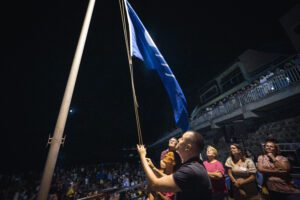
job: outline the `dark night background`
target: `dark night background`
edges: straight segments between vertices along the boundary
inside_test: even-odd
[[[2,91],[1,150],[1,171],[28,170],[34,169],[41,170],[45,163],[48,151],[46,145],[48,137],[53,133],[63,95],[88,3],[88,0],[65,0],[39,1],[29,0],[29,1],[2,3],[2,52],[1,67],[5,72],[1,73]],[[172,69],[186,96],[190,113],[197,103],[197,89],[218,74],[247,49],[265,50],[270,52],[289,53],[294,51],[278,19],[299,1],[294,0],[276,1],[212,1],[206,2],[187,0],[183,1],[157,0],[130,0],[131,4],[143,22],[161,52]],[[134,147],[137,142],[137,138],[128,65],[122,28],[119,5],[117,0],[97,0],[95,7],[71,105],[75,112],[69,115],[65,130],[66,142],[60,151],[65,163],[92,163],[119,160],[122,154],[121,149]],[[157,75],[146,70],[141,62],[135,60],[135,81],[140,109],[141,125],[145,144],[150,144],[167,132],[175,128],[171,107],[164,88]]]

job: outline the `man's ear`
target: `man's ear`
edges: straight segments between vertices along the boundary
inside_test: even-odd
[[[192,147],[191,144],[187,144],[185,148],[185,151],[187,151],[191,150]]]

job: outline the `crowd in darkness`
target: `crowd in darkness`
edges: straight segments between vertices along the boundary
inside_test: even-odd
[[[205,150],[203,162],[198,155],[197,162],[201,163],[211,182],[212,198],[205,198],[216,200],[233,199],[237,200],[242,199],[253,199],[274,200],[295,199],[299,198],[300,192],[300,188],[293,181],[289,173],[291,167],[288,159],[281,155],[279,148],[274,138],[268,138],[265,142],[264,153],[254,160],[243,152],[243,148],[238,144],[233,144],[229,145],[229,156],[224,164],[218,160],[218,150],[212,146],[207,146]],[[171,200],[175,199],[175,192],[153,193],[148,193],[151,189],[147,184],[145,174],[140,164],[135,161],[134,163],[111,163],[73,167],[69,169],[57,168],[54,173],[48,199],[51,200],[70,200],[91,197],[98,200],[119,200],[126,199],[130,200],[159,199]],[[37,198],[37,194],[39,190],[40,179],[40,175],[33,172],[25,174],[0,175],[0,199],[27,200],[32,200]],[[176,138],[171,138],[168,149],[162,152],[160,160],[160,171],[166,175],[157,175],[160,177],[167,175],[174,176],[180,168],[182,156],[176,157],[176,150],[178,147]],[[153,171],[159,172],[150,160],[146,160]],[[156,196],[160,193],[160,197]]]
[[[110,164],[102,164],[78,167],[75,167],[68,169],[59,168],[55,170],[52,180],[52,182],[49,194],[49,199],[54,200],[63,200],[78,199],[90,196],[97,196],[97,199],[120,199],[120,194],[114,192],[126,189],[123,193],[125,199],[141,199],[145,196],[143,187],[145,178],[143,173],[137,164],[121,163],[112,163]],[[0,181],[1,185],[0,198],[4,200],[8,199],[21,200],[31,200],[36,199],[38,193],[41,176],[39,174],[32,172],[27,173],[8,175],[0,175]]]

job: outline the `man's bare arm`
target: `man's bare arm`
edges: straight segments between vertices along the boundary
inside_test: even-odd
[[[150,185],[149,184],[150,190],[164,192],[177,192],[181,191],[179,187],[177,185],[174,180],[173,175],[167,175],[158,179]]]
[[[146,158],[147,162],[147,163],[157,177],[159,178],[166,175],[167,174],[165,174],[161,171],[155,167],[150,158]]]
[[[154,173],[150,167],[147,162],[146,155],[146,150],[143,145],[137,145],[137,147],[140,157],[142,166],[144,170],[146,176],[148,180],[149,185],[148,186],[150,190],[162,192],[176,192],[180,191],[180,189],[175,182],[173,178],[173,175],[169,175],[158,178]]]

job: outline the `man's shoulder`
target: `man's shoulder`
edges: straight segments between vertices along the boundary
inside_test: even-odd
[[[183,165],[179,168],[180,171],[184,171],[189,172],[195,174],[197,174],[198,176],[199,172],[204,172],[206,171],[204,166],[199,162],[189,162],[191,163],[187,163]]]
[[[175,181],[180,187],[181,189],[181,184],[179,183],[185,182],[189,182],[191,180],[196,180],[194,179],[200,175],[198,174],[202,174],[201,171],[202,171],[200,167],[195,163],[186,163],[179,167],[179,168],[173,175],[173,177]]]
[[[189,162],[191,163],[186,163],[179,168],[173,175],[174,180],[179,187],[182,191],[189,191],[191,190],[196,191],[199,189],[195,189],[199,187],[203,189],[198,190],[200,191],[205,191],[210,188],[211,188],[211,184],[208,176],[206,171],[204,167],[201,163],[197,162]]]

